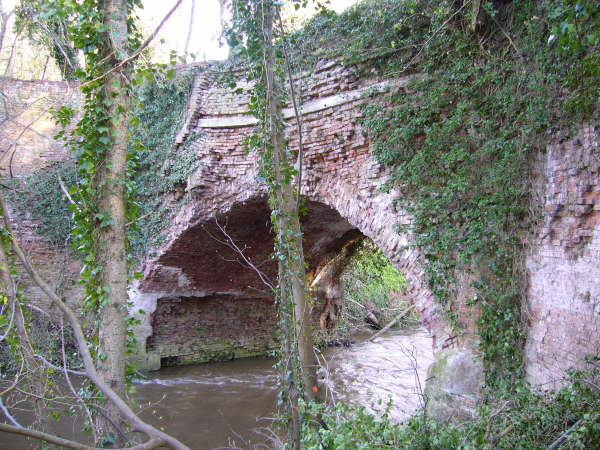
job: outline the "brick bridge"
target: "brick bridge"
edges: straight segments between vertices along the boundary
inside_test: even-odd
[[[133,296],[135,310],[145,310],[138,332],[139,365],[156,368],[161,363],[182,363],[263,353],[272,346],[276,324],[276,313],[272,298],[255,272],[223,242],[227,239],[220,227],[244,250],[244,255],[273,280],[276,276],[276,263],[271,258],[273,239],[265,186],[258,183],[259,157],[254,153],[246,154],[242,143],[257,121],[248,112],[249,88],[245,84],[242,95],[218,85],[207,70],[196,75],[185,124],[177,139],[179,145],[192,133],[200,136],[192,145],[201,166],[187,181],[186,199],[172,224],[167,241],[144,267],[144,275]],[[357,122],[360,104],[390,89],[404,89],[410,79],[403,78],[388,82],[360,77],[351,70],[328,63],[318,67],[316,71],[301,78],[304,146],[302,189],[308,211],[303,217],[304,248],[311,271],[350,241],[362,236],[372,239],[392,262],[406,275],[409,293],[414,300],[423,322],[434,335],[437,347],[444,346],[449,334],[430,292],[423,285],[423,274],[416,249],[403,249],[410,241],[410,236],[396,232],[396,225],[409,223],[410,218],[394,205],[395,193],[383,193],[379,188],[387,180],[387,173],[370,155],[369,143]],[[292,150],[296,148],[295,117],[290,107],[283,111]]]
[[[265,189],[257,181],[259,159],[255,153],[246,154],[242,144],[256,120],[248,114],[249,86],[240,94],[218,85],[206,70],[196,75],[185,123],[178,137],[178,145],[194,133],[200,136],[192,145],[201,167],[188,179],[184,201],[168,232],[168,239],[144,265],[143,278],[132,294],[135,309],[144,310],[138,330],[138,361],[141,366],[158,368],[161,359],[180,363],[261,353],[272,345],[276,314],[272,299],[257,276],[222,241],[226,240],[219,225],[243,248],[246,256],[270,278],[275,278],[276,264],[268,258],[274,247]],[[389,175],[370,155],[370,145],[358,122],[360,103],[384,101],[382,93],[394,89],[408,89],[408,77],[385,81],[324,61],[311,73],[300,74],[305,148],[302,190],[309,211],[303,220],[305,250],[311,271],[357,236],[371,238],[395,266],[406,275],[409,293],[426,328],[432,333],[438,361],[446,358],[451,367],[443,392],[455,391],[468,398],[475,386],[462,383],[466,372],[471,383],[480,382],[481,362],[477,355],[477,310],[464,302],[472,293],[467,279],[458,294],[456,315],[466,332],[456,339],[426,285],[418,251],[410,246],[411,235],[398,233],[398,225],[409,225],[411,218],[396,205],[397,193],[384,193],[379,189]],[[535,207],[542,211],[538,227],[531,232],[523,256],[528,283],[523,310],[528,328],[525,361],[527,376],[532,383],[549,383],[590,353],[599,354],[600,338],[600,139],[593,126],[585,126],[572,139],[555,139],[544,154],[531,163]],[[297,148],[293,110],[284,109],[290,148]]]
[[[241,142],[252,130],[254,119],[247,114],[248,86],[241,95],[218,85],[205,68],[195,78],[186,120],[178,137],[179,147],[192,133],[200,136],[192,145],[201,167],[189,178],[178,212],[170,225],[166,242],[145,259],[142,279],[132,291],[133,311],[144,310],[137,332],[139,346],[135,357],[140,367],[158,368],[161,362],[189,362],[262,353],[273,344],[276,315],[272,300],[257,276],[222,242],[225,238],[216,224],[223,226],[234,241],[243,247],[245,255],[269,277],[275,278],[275,263],[269,259],[273,243],[264,187],[257,183],[258,155],[245,153]],[[476,359],[476,313],[460,300],[470,296],[468,290],[459,292],[457,316],[468,333],[454,340],[423,280],[420,256],[414,248],[405,249],[412,236],[396,233],[396,225],[409,223],[411,218],[393,204],[397,194],[379,191],[388,174],[370,156],[369,144],[356,120],[360,103],[379,101],[378,93],[391,89],[407,89],[407,78],[386,82],[331,63],[322,63],[311,74],[302,74],[305,151],[303,190],[309,212],[303,217],[305,248],[311,271],[355,237],[368,236],[407,277],[408,289],[423,323],[434,336],[438,360],[449,354],[457,369],[455,376],[480,370]],[[599,354],[600,340],[600,136],[591,124],[569,139],[554,137],[543,154],[532,163],[533,208],[540,211],[538,226],[530,235],[523,256],[528,285],[522,308],[528,330],[524,364],[529,381],[547,385],[588,354]],[[17,105],[2,128],[0,138],[3,150],[0,163],[6,172],[19,177],[68,155],[63,147],[49,137],[58,131],[42,112],[71,96],[75,105],[80,99],[74,86],[64,83],[0,79],[1,92]],[[27,218],[16,223],[19,237],[41,273],[49,279],[61,279],[67,272],[77,279],[77,263],[62,264],[62,251],[51,248],[36,235],[36,223]],[[296,147],[295,119],[288,108],[285,112],[292,149]],[[29,298],[41,298],[41,293],[33,285],[23,285]],[[65,296],[76,302],[81,293],[74,287],[65,290]],[[460,382],[443,392],[457,392],[464,397]]]

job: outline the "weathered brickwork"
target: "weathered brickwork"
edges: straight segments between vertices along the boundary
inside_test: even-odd
[[[276,308],[269,299],[244,298],[221,295],[200,298],[188,297],[167,297],[158,299],[156,311],[152,314],[151,321],[153,334],[148,343],[148,348],[161,355],[161,365],[185,364],[237,358],[247,356],[262,355],[276,347],[275,334],[277,318]]]
[[[76,83],[45,81],[25,81],[0,78],[0,90],[4,98],[0,112],[1,131],[0,136],[0,171],[2,175],[19,176],[27,175],[39,168],[47,165],[52,162],[63,160],[69,156],[69,151],[62,142],[53,138],[61,128],[50,117],[50,110],[66,104],[78,109],[81,102],[81,94]]]
[[[188,180],[187,190],[189,198],[173,222],[166,243],[159,249],[156,257],[146,262],[138,294],[144,299],[153,298],[151,302],[139,301],[146,306],[139,342],[155,333],[148,317],[155,312],[157,295],[207,297],[219,293],[241,297],[266,288],[253,271],[224,243],[227,239],[216,223],[226,228],[228,234],[244,250],[245,256],[272,280],[276,274],[276,263],[270,258],[273,240],[264,186],[258,183],[259,158],[255,153],[246,154],[242,141],[252,130],[253,118],[247,114],[248,93],[236,94],[231,89],[204,82],[206,93],[194,93],[196,125],[188,121],[183,134],[199,133],[200,137],[193,145],[201,166]],[[311,271],[317,266],[324,255],[336,250],[360,233],[372,239],[408,279],[409,293],[415,301],[423,322],[436,338],[438,349],[448,344],[449,330],[430,291],[424,286],[424,275],[417,250],[404,248],[410,243],[410,235],[396,233],[396,225],[409,223],[412,219],[394,206],[395,193],[384,193],[379,189],[389,174],[371,157],[369,144],[357,122],[360,103],[374,99],[363,98],[356,90],[366,86],[376,86],[381,90],[387,88],[377,80],[362,80],[350,70],[327,63],[305,82],[307,87],[303,98],[304,154],[303,194],[307,201],[308,214],[302,218],[305,248]],[[288,111],[288,136],[292,150],[297,148],[294,116]],[[408,78],[393,83],[389,88],[403,88]]]
[[[21,246],[32,264],[43,278],[48,281],[55,292],[69,301],[70,305],[76,309],[80,308],[79,300],[83,298],[84,290],[82,286],[74,283],[78,280],[78,275],[82,264],[71,249],[58,249],[45,241],[36,231],[37,227],[35,223],[22,216],[11,214],[12,221]],[[20,270],[22,292],[31,302],[39,306],[48,305],[48,299],[41,289],[32,283],[24,272]]]
[[[39,169],[70,157],[69,151],[62,142],[53,138],[61,129],[50,116],[50,110],[66,104],[78,109],[81,101],[81,94],[76,83],[45,81],[24,81],[4,78],[0,78],[0,89],[3,99],[0,111],[0,174],[5,178],[26,176]],[[72,252],[55,248],[42,239],[37,231],[37,225],[26,212],[14,208],[10,212],[14,228],[21,245],[35,267],[59,294],[70,300],[81,299],[82,288],[73,283],[77,278],[81,265]],[[27,277],[23,277],[21,287],[27,298],[39,305],[48,304],[42,291],[31,283]],[[19,192],[9,190],[5,195],[9,204],[19,207]]]
[[[526,357],[528,379],[533,383],[551,385],[563,375],[564,370],[578,365],[587,354],[600,355],[600,136],[592,127],[586,127],[572,139],[549,145],[538,166],[538,190],[541,194],[543,209],[540,230],[526,259],[529,281],[529,290],[527,294],[526,316],[529,322]]]
[[[242,84],[242,95],[219,85],[210,71],[212,65],[200,65],[193,86],[186,120],[177,138],[178,145],[194,133],[200,136],[193,144],[200,166],[187,182],[185,201],[170,226],[165,243],[147,258],[142,268],[144,276],[131,292],[135,310],[146,311],[136,332],[139,340],[138,365],[159,368],[161,357],[164,364],[190,362],[259,353],[272,346],[276,315],[265,285],[233,249],[223,230],[270,282],[276,277],[276,264],[271,258],[273,237],[264,187],[257,182],[260,161],[255,153],[246,154],[242,141],[252,130],[254,119],[247,114],[249,86]],[[324,258],[361,234],[370,237],[408,278],[408,288],[424,323],[435,336],[438,351],[452,342],[459,347],[476,343],[475,328],[477,312],[461,303],[457,314],[469,332],[462,342],[452,340],[450,331],[425,283],[419,252],[409,246],[411,235],[396,233],[397,224],[409,224],[412,218],[393,204],[397,194],[379,191],[388,174],[370,155],[370,145],[357,122],[361,102],[379,101],[376,97],[362,98],[359,91],[368,86],[384,89],[403,89],[406,80],[383,83],[329,62],[319,65],[314,73],[301,74],[304,135],[304,171],[302,189],[309,214],[303,216],[304,242],[310,270],[314,270]],[[529,380],[536,384],[551,382],[589,353],[598,354],[600,347],[600,306],[599,135],[589,126],[572,139],[550,145],[536,166],[534,181],[542,211],[539,227],[525,255],[528,281],[527,302],[523,310],[527,320],[526,368]],[[50,137],[59,129],[47,118],[31,128],[26,127],[50,107],[73,94],[72,102],[77,103],[78,94],[67,83],[2,81],[4,92],[15,98],[1,137],[4,150],[2,164],[6,175],[10,160],[13,174],[20,176],[69,155],[63,146]],[[44,244],[37,235],[35,223],[21,216],[18,221],[20,239],[35,263],[49,279],[61,280],[61,275],[78,273],[79,263]],[[296,148],[295,118],[289,106],[284,112],[291,149]],[[29,296],[41,297],[37,290],[25,285]]]

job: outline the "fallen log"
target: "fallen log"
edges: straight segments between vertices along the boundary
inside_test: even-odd
[[[413,304],[394,317],[389,323],[376,333],[363,341],[364,342],[368,342],[372,341],[383,334],[392,327],[400,320],[406,316],[410,312],[415,308],[415,305]]]

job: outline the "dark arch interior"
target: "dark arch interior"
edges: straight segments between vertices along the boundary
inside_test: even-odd
[[[231,246],[232,240],[243,252],[245,257],[271,280],[276,278],[277,264],[271,257],[273,250],[273,234],[270,218],[270,212],[265,198],[256,198],[245,202],[235,204],[228,213],[210,221],[200,223],[183,233],[165,254],[158,260],[159,266],[179,269],[190,283],[189,291],[199,291],[209,293],[228,293],[262,297],[266,288],[256,273]],[[319,264],[323,257],[343,247],[346,243],[362,234],[337,212],[322,203],[307,201],[306,206],[308,213],[302,217],[305,256],[311,271]],[[170,286],[169,277],[173,277],[172,269],[163,271],[159,269],[149,275],[142,283],[142,290],[153,291],[152,285]]]
[[[277,312],[271,294],[256,272],[244,259],[248,260],[270,280],[276,281],[277,263],[272,257],[274,237],[266,198],[262,197],[233,205],[229,212],[210,221],[202,222],[184,232],[165,254],[159,258],[159,268],[144,279],[142,289],[152,291],[153,285],[163,287],[173,285],[174,273],[182,274],[189,284],[185,292],[173,293],[157,299],[157,307],[150,319],[154,334],[147,340],[147,350],[160,354],[162,366],[221,360],[263,354],[276,346]],[[330,207],[318,202],[306,201],[307,213],[301,218],[304,237],[304,250],[309,270],[314,270],[323,261],[340,250],[349,242],[361,237],[362,233]],[[244,258],[233,248],[234,244],[243,252]]]

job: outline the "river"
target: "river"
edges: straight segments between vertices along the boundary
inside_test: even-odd
[[[257,443],[265,443],[264,434],[276,412],[277,376],[273,368],[274,360],[265,358],[252,358],[220,363],[162,369],[146,379],[136,381],[136,406],[145,420],[162,427],[195,450],[229,447],[248,448]],[[376,414],[382,413],[390,396],[393,402],[390,416],[393,421],[400,422],[410,416],[421,405],[420,386],[424,386],[427,368],[433,359],[431,338],[424,329],[409,332],[399,331],[391,332],[371,342],[354,344],[349,347],[330,347],[323,353],[325,367],[321,372],[329,389],[329,398],[357,403]],[[0,449],[26,449],[28,444],[5,434],[0,434]],[[67,434],[80,427],[64,423],[60,431]]]

